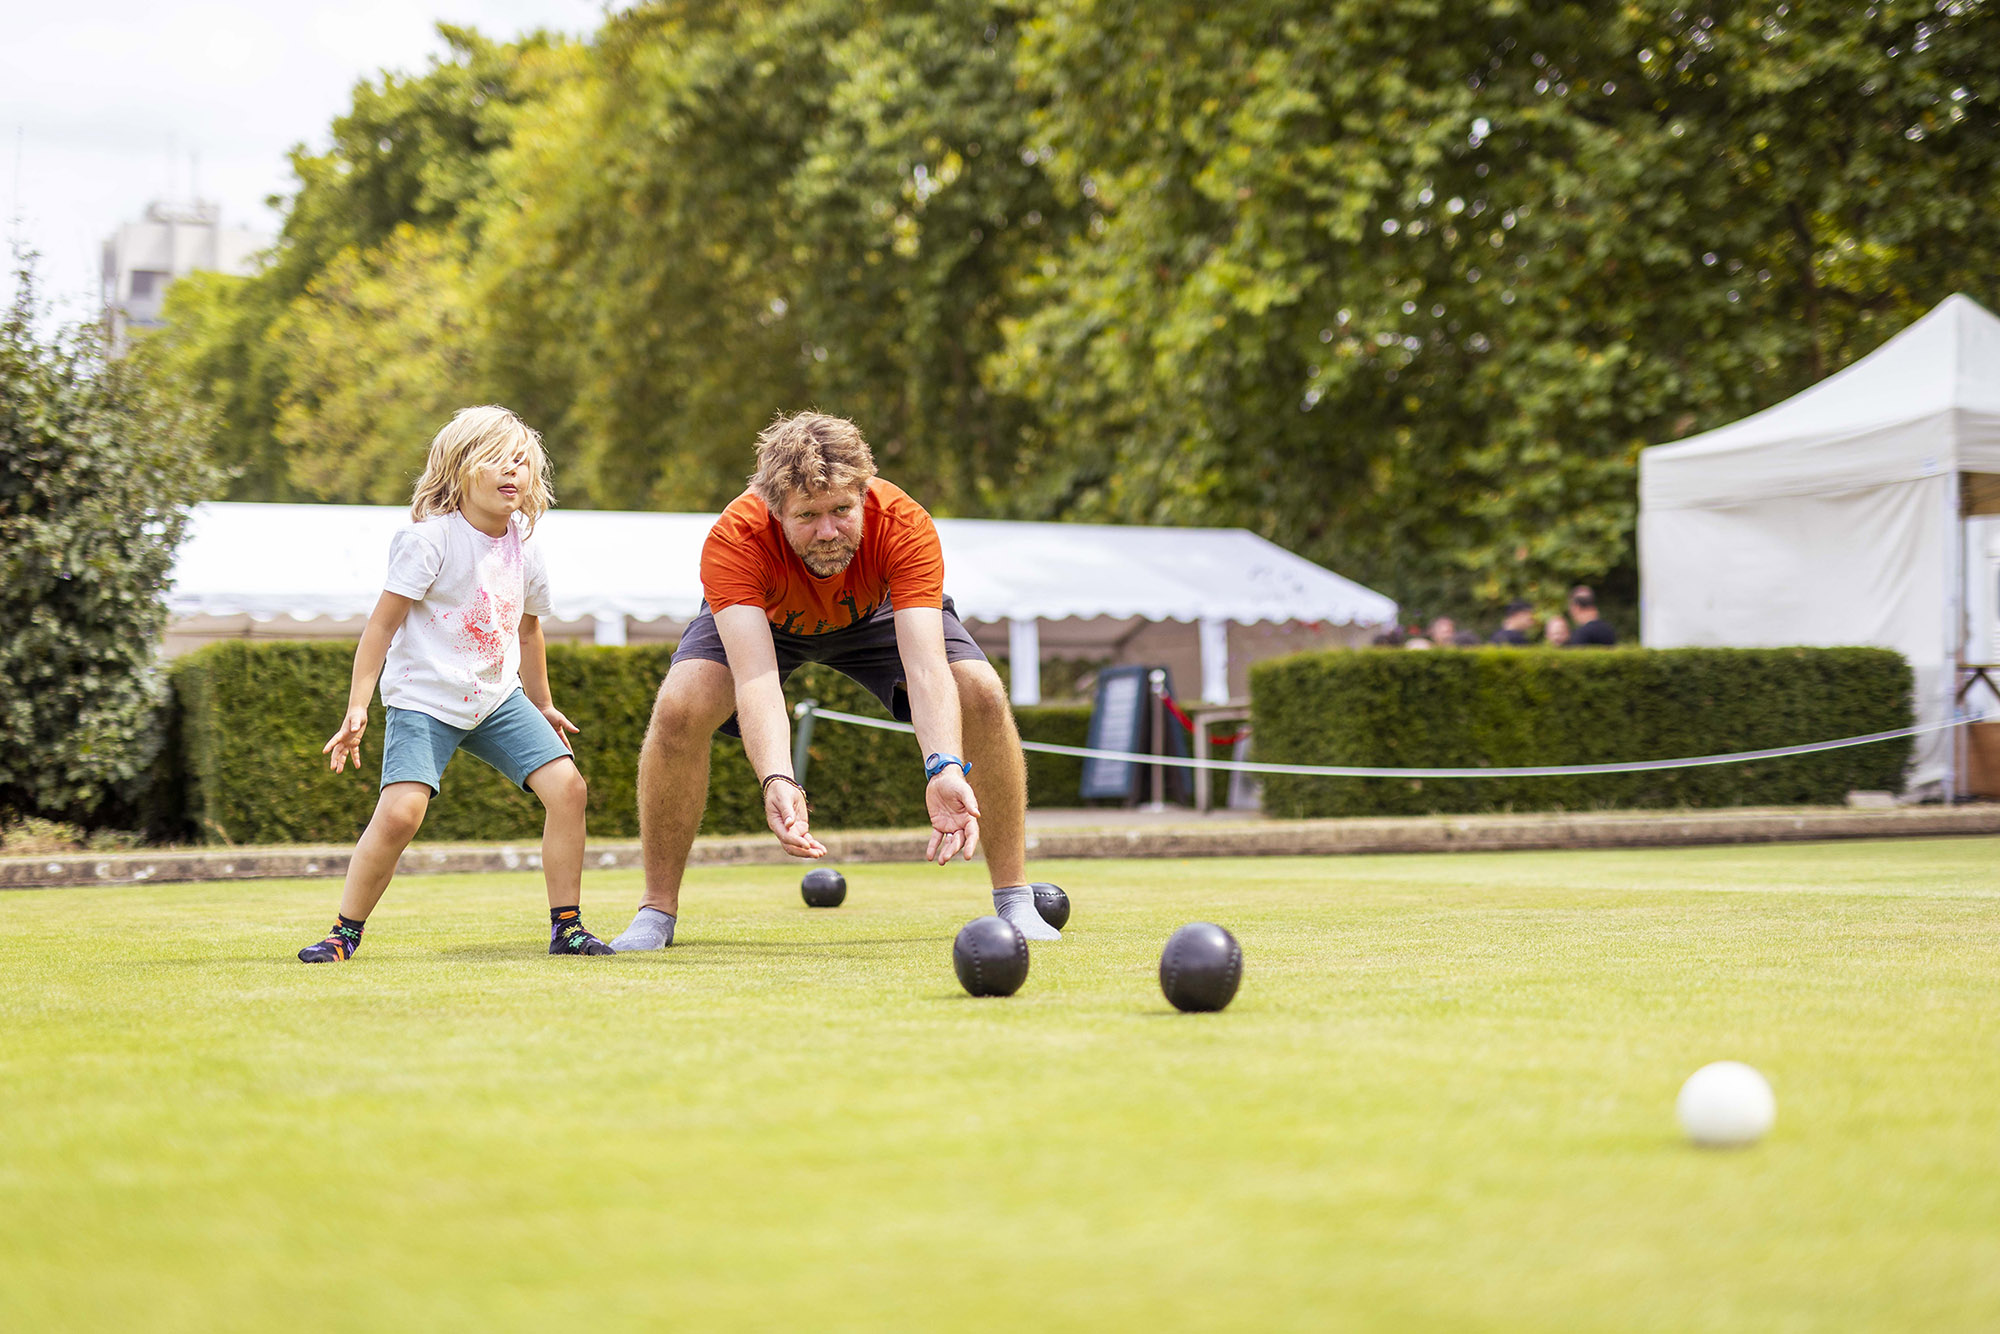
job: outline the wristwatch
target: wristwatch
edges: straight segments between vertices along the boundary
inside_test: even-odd
[[[926,757],[925,769],[927,781],[935,778],[947,768],[955,765],[961,768],[962,772],[969,777],[971,765],[967,761],[957,756],[934,751]]]

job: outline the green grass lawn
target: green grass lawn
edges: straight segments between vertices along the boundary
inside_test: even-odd
[[[845,908],[810,912],[784,868],[696,872],[679,944],[663,955],[551,960],[539,884],[528,876],[411,878],[393,886],[353,963],[306,968],[292,958],[331,921],[335,885],[284,881],[0,895],[0,1325],[9,1329],[342,1330],[662,1329],[855,1330],[1993,1330],[2000,1309],[2000,839],[1640,852],[1041,864],[1077,905],[1065,942],[1036,949],[1029,983],[1011,1000],[966,998],[949,966],[950,934],[985,904],[979,868],[854,867]],[[1750,1061],[1776,1086],[1778,1128],[1747,1152],[1699,1152],[1678,1140],[1671,1104],[1687,1073],[1719,1057]],[[1173,927],[1203,918],[1230,926],[1247,952],[1243,992],[1225,1014],[1175,1015],[1157,991],[1156,955]],[[608,937],[625,923],[638,879],[620,871],[587,880],[586,920]]]

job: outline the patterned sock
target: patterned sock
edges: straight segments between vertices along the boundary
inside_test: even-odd
[[[313,963],[344,961],[352,957],[360,946],[366,921],[351,919],[337,914],[337,924],[325,939],[300,951],[298,957],[302,962]]]
[[[613,953],[612,948],[584,928],[580,920],[580,907],[573,905],[550,909],[552,931],[549,951],[551,955],[577,954],[584,955],[607,955]]]

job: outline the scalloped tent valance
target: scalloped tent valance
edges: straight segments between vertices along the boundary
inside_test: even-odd
[[[1220,619],[1246,624],[1303,620],[1345,625],[1389,625],[1396,619],[1394,601],[1243,530],[939,519],[951,594],[962,617],[987,621],[1108,617],[1185,621]],[[365,617],[379,594],[390,536],[408,517],[401,507],[213,503],[198,506],[174,572],[168,606],[175,615]],[[539,527],[560,619],[622,614],[639,620],[690,619],[701,605],[698,556],[714,515],[567,510],[547,514]]]

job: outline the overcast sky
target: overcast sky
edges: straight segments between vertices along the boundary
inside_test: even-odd
[[[332,117],[349,105],[354,84],[384,68],[418,72],[445,49],[434,28],[441,21],[472,26],[491,37],[508,37],[538,27],[573,33],[593,32],[601,21],[603,0],[289,0],[0,0],[0,224],[40,253],[41,284],[64,320],[95,314],[101,244],[122,222],[139,220],[149,201],[199,195],[221,204],[224,223],[275,232],[279,219],[263,200],[291,189],[286,152],[297,142],[324,149]],[[0,278],[0,296],[12,296],[11,263]]]

